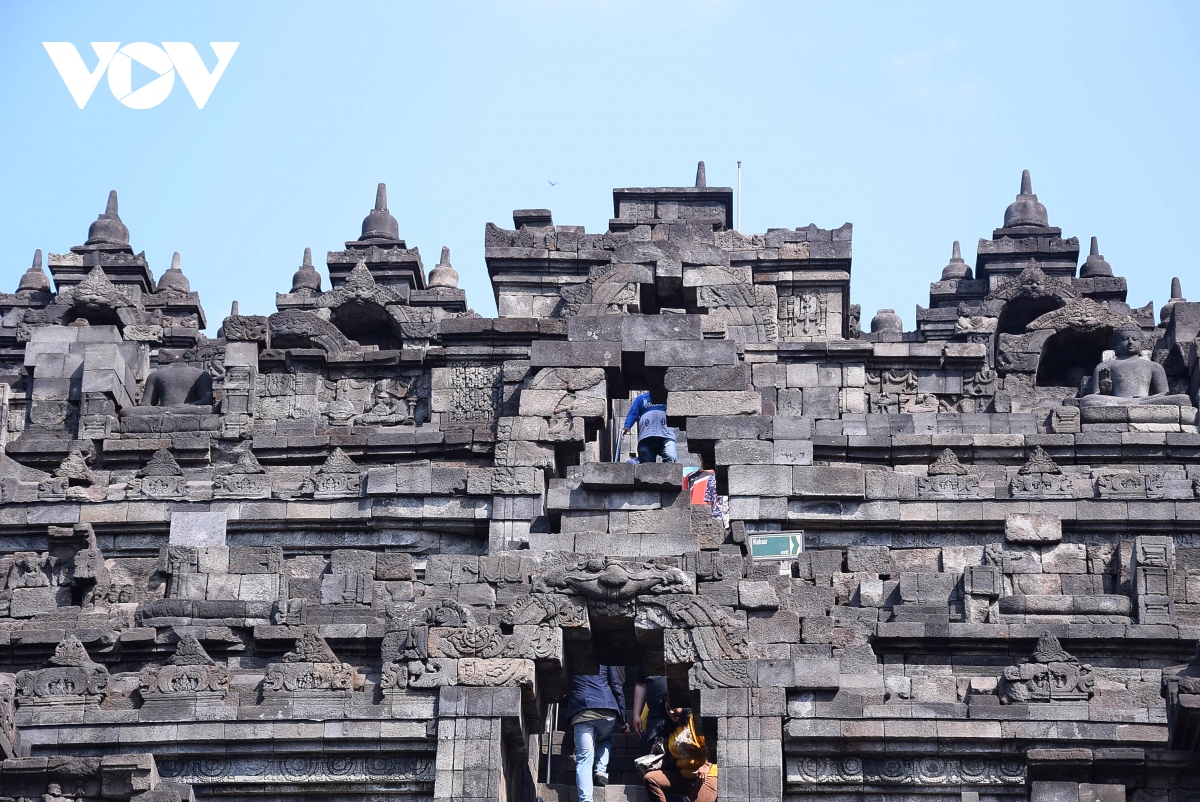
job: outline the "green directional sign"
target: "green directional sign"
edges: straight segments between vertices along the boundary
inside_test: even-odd
[[[792,559],[803,551],[804,539],[804,532],[795,532],[765,535],[753,535],[749,537],[751,556],[755,559],[778,560]]]

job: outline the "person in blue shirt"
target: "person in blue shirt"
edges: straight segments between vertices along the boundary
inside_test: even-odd
[[[578,674],[572,677],[568,698],[566,715],[573,727],[576,762],[576,779],[578,802],[593,802],[593,785],[606,786],[609,780],[607,770],[610,757],[613,731],[627,732],[624,694],[620,675],[615,667],[600,665],[597,674]]]
[[[650,391],[639,395],[635,398],[624,423],[623,432],[628,434],[636,420],[638,427],[638,460],[642,463],[653,463],[660,456],[664,462],[677,463],[676,436],[674,430],[668,427],[666,421],[665,391],[661,398],[653,397]]]

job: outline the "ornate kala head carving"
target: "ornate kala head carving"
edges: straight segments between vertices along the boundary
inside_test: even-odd
[[[1049,276],[1044,272],[1035,259],[1031,258],[1026,268],[1016,277],[1000,285],[985,297],[985,301],[1009,301],[1019,297],[1028,298],[1053,298],[1064,304],[1071,300],[1080,298],[1080,293],[1067,282]]]
[[[352,305],[360,306],[370,304],[381,306],[405,303],[405,298],[392,288],[377,283],[363,259],[360,258],[343,283],[320,296],[317,300],[317,307],[330,308]]]
[[[1100,303],[1088,298],[1079,298],[1071,301],[1061,308],[1045,313],[1028,324],[1025,331],[1052,330],[1058,331],[1069,329],[1084,332],[1107,328],[1115,329],[1126,324],[1135,324],[1130,316],[1113,311],[1107,302]]]
[[[115,310],[133,305],[125,295],[119,291],[100,266],[96,266],[81,282],[65,292],[70,294],[69,302],[78,310],[96,311],[102,309]]]
[[[680,569],[656,562],[629,562],[597,555],[579,557],[573,561],[540,574],[534,578],[534,592],[547,592],[562,591],[579,594],[598,601],[627,601],[641,595],[653,595],[673,593],[695,593],[694,580]]]

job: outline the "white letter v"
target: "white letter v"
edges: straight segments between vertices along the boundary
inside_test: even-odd
[[[98,58],[98,63],[94,71],[89,71],[74,45],[68,42],[43,42],[44,47],[48,53],[79,109],[84,108],[105,70],[120,46],[120,42],[92,42],[91,46]]]
[[[210,75],[196,49],[190,42],[163,42],[162,45],[199,109],[203,109],[206,103],[240,43],[236,42],[211,42],[210,44],[217,58],[217,64]]]

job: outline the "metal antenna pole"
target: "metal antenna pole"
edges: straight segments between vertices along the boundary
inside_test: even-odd
[[[741,216],[742,181],[742,158],[737,158],[737,195],[736,218],[735,230],[740,232]]]

